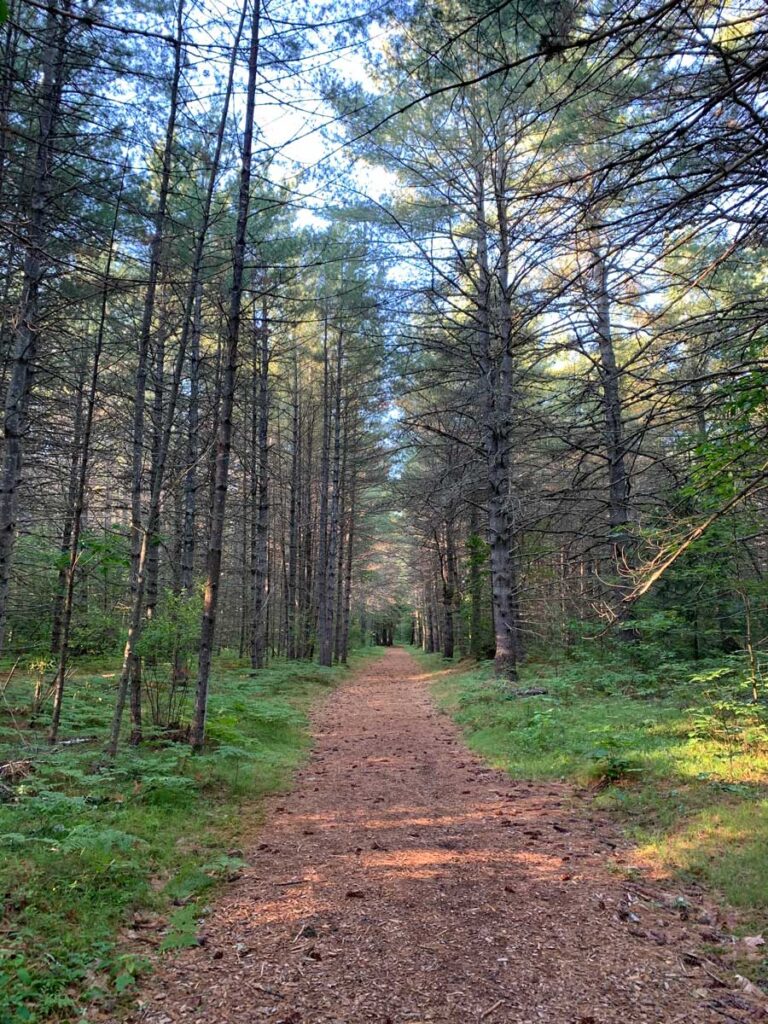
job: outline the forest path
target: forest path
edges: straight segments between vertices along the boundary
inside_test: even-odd
[[[605,859],[622,855],[623,844],[609,823],[575,804],[573,790],[561,785],[516,783],[469,754],[452,722],[434,709],[423,668],[406,651],[392,648],[334,693],[315,717],[316,747],[290,795],[273,798],[242,877],[214,905],[204,927],[205,944],[165,960],[149,982],[134,1022],[212,1024],[357,1024],[546,1022],[584,1024],[734,1021],[760,1019],[738,995],[714,986],[712,974],[683,954],[700,946],[707,919],[682,923],[674,901],[649,887],[632,887],[607,869]]]

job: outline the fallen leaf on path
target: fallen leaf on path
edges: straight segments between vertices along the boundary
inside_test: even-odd
[[[735,975],[739,989],[746,994],[763,1002],[768,1001],[768,996],[763,990],[746,978],[738,974]]]

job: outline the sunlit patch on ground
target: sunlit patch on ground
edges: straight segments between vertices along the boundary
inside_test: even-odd
[[[533,1021],[593,1020],[605,1024],[723,1023],[708,1005],[709,978],[694,965],[681,964],[678,942],[694,943],[675,913],[627,893],[625,881],[608,866],[624,852],[615,831],[603,817],[577,810],[566,786],[516,783],[487,769],[463,748],[451,724],[430,705],[426,677],[404,651],[391,650],[385,663],[361,675],[326,706],[314,755],[291,795],[277,800],[242,879],[201,925],[205,945],[184,952],[176,963],[166,963],[147,994],[147,1008],[133,1020],[159,1024],[187,1021],[182,1008],[191,1005],[198,1024],[265,1018],[311,1024],[410,1022],[529,1024]],[[664,928],[663,944],[650,932]]]

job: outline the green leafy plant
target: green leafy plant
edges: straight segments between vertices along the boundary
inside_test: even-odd
[[[171,917],[163,948],[173,949],[196,941],[197,922],[214,887],[237,874],[243,862],[230,851],[243,824],[243,801],[258,813],[258,796],[284,784],[307,745],[307,709],[311,701],[346,674],[346,668],[319,671],[315,666],[277,663],[254,678],[246,667],[218,668],[210,709],[212,739],[204,756],[193,756],[187,745],[165,743],[159,733],[138,752],[126,746],[113,762],[104,762],[99,741],[50,749],[41,726],[24,732],[26,754],[34,753],[34,769],[13,785],[14,803],[0,803],[0,877],[8,926],[0,952],[0,1021],[27,1024],[83,1018],[91,1004],[128,994],[147,963],[127,955],[114,942],[122,927],[142,908]],[[115,665],[90,660],[76,664],[62,723],[67,734],[82,735],[83,725],[102,737],[110,721]],[[9,682],[9,705],[29,694],[31,677],[27,666]],[[12,729],[6,735],[6,757],[14,752],[19,733]]]
[[[611,784],[635,778],[645,770],[636,758],[624,753],[599,748],[590,752],[589,756],[593,763],[591,775],[594,780],[601,784]]]

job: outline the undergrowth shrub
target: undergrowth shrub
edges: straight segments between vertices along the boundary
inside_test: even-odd
[[[601,790],[595,798],[601,806],[616,813],[648,855],[669,871],[678,871],[720,889],[731,902],[755,914],[755,929],[768,927],[768,709],[768,703],[753,699],[749,667],[741,654],[690,661],[654,642],[637,650],[635,644],[620,650],[594,646],[527,663],[514,687],[499,684],[489,663],[476,664],[470,672],[440,678],[435,687],[439,700],[463,728],[468,744],[491,763],[522,779],[569,779]],[[547,690],[539,696],[517,697],[515,691],[533,687]]]
[[[39,1024],[48,1019],[81,1019],[93,1002],[109,1003],[130,990],[146,963],[121,951],[117,939],[122,925],[141,907],[168,914],[177,902],[162,942],[168,950],[195,941],[203,902],[214,886],[236,873],[242,862],[229,852],[258,797],[285,784],[307,744],[306,710],[311,700],[341,679],[346,669],[277,664],[254,677],[246,666],[225,672],[219,664],[211,688],[208,746],[202,755],[193,755],[187,745],[171,742],[159,731],[138,751],[123,746],[114,762],[105,761],[100,747],[111,717],[116,671],[92,661],[71,680],[61,735],[99,739],[58,749],[47,746],[44,733],[26,729],[21,737],[14,719],[0,711],[0,761],[17,756],[20,747],[33,766],[13,787],[13,801],[0,804],[0,892],[5,893],[4,928],[0,942],[0,1023]],[[29,702],[32,679],[21,672],[9,685],[7,706]]]

